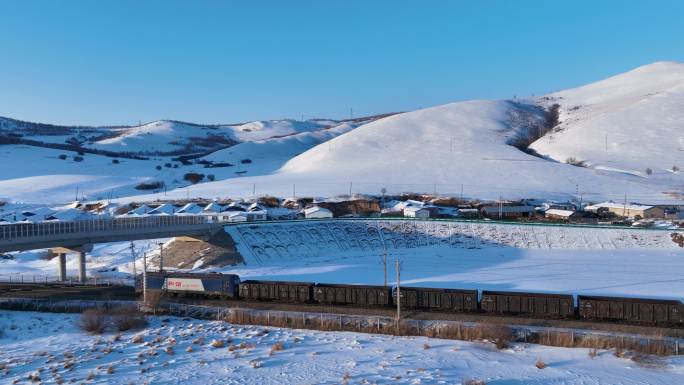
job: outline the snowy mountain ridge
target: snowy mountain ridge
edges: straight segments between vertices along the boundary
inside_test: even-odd
[[[650,203],[681,203],[684,199],[684,174],[678,170],[684,166],[684,64],[661,61],[588,85],[525,100],[474,100],[447,104],[414,111],[347,122],[317,119],[302,122],[293,120],[259,121],[236,125],[205,126],[163,120],[135,127],[109,129],[110,136],[93,139],[83,127],[81,141],[97,149],[160,153],[210,153],[188,164],[159,167],[172,163],[169,158],[151,159],[137,171],[104,165],[84,167],[89,158],[72,169],[69,162],[56,169],[53,163],[27,166],[28,174],[19,169],[0,183],[9,198],[16,199],[15,186],[33,186],[32,177],[43,178],[51,174],[67,175],[72,190],[82,180],[103,180],[87,198],[101,198],[115,168],[115,196],[130,200],[146,200],[197,197],[246,197],[253,195],[332,197],[340,195],[394,193],[428,193],[486,199],[542,198],[592,201],[611,200]],[[135,195],[132,185],[142,180],[163,180],[167,187],[152,194]],[[181,179],[186,172],[203,173],[208,166],[214,181],[190,186]],[[29,157],[34,153],[21,146],[1,146],[10,160],[17,152]],[[53,188],[31,193],[32,199],[55,198]],[[35,151],[53,160],[59,151]],[[50,137],[63,142],[70,135]]]

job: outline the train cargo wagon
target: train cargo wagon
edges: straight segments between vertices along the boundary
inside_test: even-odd
[[[314,300],[322,304],[349,305],[353,305],[367,307],[384,306],[389,305],[390,289],[386,287],[382,286],[354,285],[332,284],[316,284],[314,291]]]
[[[580,318],[594,320],[626,321],[626,322],[652,324],[675,325],[680,325],[684,324],[684,305],[681,301],[673,300],[665,300],[619,297],[591,296],[578,296]]]
[[[406,287],[400,287],[401,297],[401,305],[408,309],[414,309],[437,310],[461,312],[476,311],[478,307],[478,294],[477,290],[446,289],[434,288]]]
[[[240,283],[240,298],[248,300],[274,301],[300,303],[310,302],[312,297],[312,291],[315,283],[310,282],[292,282],[247,280]]]
[[[509,314],[517,314],[522,315],[527,314],[544,317],[557,318],[569,317],[574,315],[574,299],[572,295],[520,292],[483,291],[481,299],[481,307],[483,311],[488,313]]]

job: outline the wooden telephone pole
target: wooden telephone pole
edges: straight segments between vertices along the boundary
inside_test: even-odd
[[[400,262],[398,258],[395,260],[396,278],[397,285],[396,288],[396,292],[397,312],[396,316],[397,328],[397,335],[399,332],[399,326],[401,315],[401,302],[400,279]]]

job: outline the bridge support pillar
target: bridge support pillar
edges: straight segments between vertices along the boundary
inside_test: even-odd
[[[66,254],[64,253],[59,253],[57,258],[58,276],[59,281],[66,281]]]
[[[86,252],[81,250],[78,254],[78,265],[79,281],[83,283],[86,282],[87,277],[86,276]]]

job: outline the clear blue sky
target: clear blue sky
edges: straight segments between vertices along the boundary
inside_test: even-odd
[[[407,110],[471,98],[505,98],[542,93],[587,83],[655,61],[668,60],[684,61],[684,1],[407,1],[120,1],[0,0],[0,115],[26,120],[63,124],[131,124],[139,120],[174,119],[204,123],[226,123],[273,118],[348,117],[350,107],[358,115]]]

